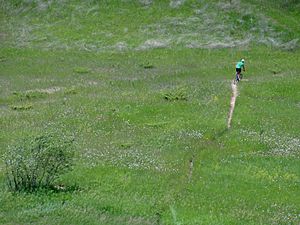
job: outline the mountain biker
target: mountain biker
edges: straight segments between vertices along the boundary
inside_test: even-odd
[[[236,81],[239,82],[241,78],[241,76],[240,78],[241,72],[242,68],[245,73],[245,61],[246,60],[242,59],[238,62],[237,61],[236,68]]]

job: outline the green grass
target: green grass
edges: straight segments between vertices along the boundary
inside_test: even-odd
[[[54,0],[50,8],[42,8],[40,0],[29,3],[18,1],[1,1],[0,26],[0,150],[1,159],[9,147],[27,136],[56,131],[74,135],[76,153],[74,170],[64,175],[56,182],[64,188],[60,190],[42,190],[32,194],[8,192],[5,182],[4,161],[0,160],[0,224],[299,224],[300,195],[299,191],[300,107],[299,51],[296,46],[290,51],[286,51],[284,46],[261,42],[261,18],[271,18],[280,11],[275,0],[271,8],[260,9],[255,0],[245,3],[249,11],[243,14],[227,8],[228,2],[188,1],[177,8],[172,8],[169,1],[156,1],[149,5],[144,1],[88,1],[87,5],[71,0],[69,4]],[[271,27],[278,28],[287,24],[291,26],[262,38],[274,37],[281,44],[295,39],[299,33],[295,24],[288,21],[299,17],[295,11],[285,8],[286,16],[268,23]],[[226,129],[231,95],[230,83],[234,76],[235,62],[243,56],[246,60],[246,70],[243,81],[238,84],[239,93],[230,130]],[[253,37],[247,44],[239,45],[249,32]],[[216,10],[220,6],[225,12],[220,17],[216,17]],[[148,40],[160,40],[163,45],[158,47]],[[227,39],[235,48],[223,48]],[[231,33],[230,26],[234,30],[238,27],[240,34]],[[224,19],[224,27],[214,27]],[[23,37],[18,29],[24,25]],[[291,36],[286,35],[287,30],[291,32]],[[242,21],[236,21],[243,15]],[[190,19],[199,15],[198,19]]]

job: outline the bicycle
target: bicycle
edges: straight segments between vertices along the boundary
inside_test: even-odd
[[[236,73],[234,81],[234,84],[237,84],[241,79],[242,81],[243,75],[241,72],[240,74]]]

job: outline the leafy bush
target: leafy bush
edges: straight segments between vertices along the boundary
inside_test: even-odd
[[[15,191],[34,191],[40,188],[48,188],[52,187],[59,176],[70,169],[73,161],[74,152],[72,146],[73,139],[63,136],[59,137],[58,135],[51,134],[47,134],[31,138],[24,139],[20,144],[9,149],[5,157],[6,171],[7,182],[10,190]]]

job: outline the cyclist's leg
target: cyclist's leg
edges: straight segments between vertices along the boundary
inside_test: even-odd
[[[238,82],[238,73],[235,74],[234,82],[232,83],[237,84]]]
[[[236,68],[236,74],[235,81],[238,82],[239,82],[240,78],[240,74],[241,72],[239,68]]]
[[[236,74],[236,81],[239,82],[240,78],[240,73],[238,71]]]

